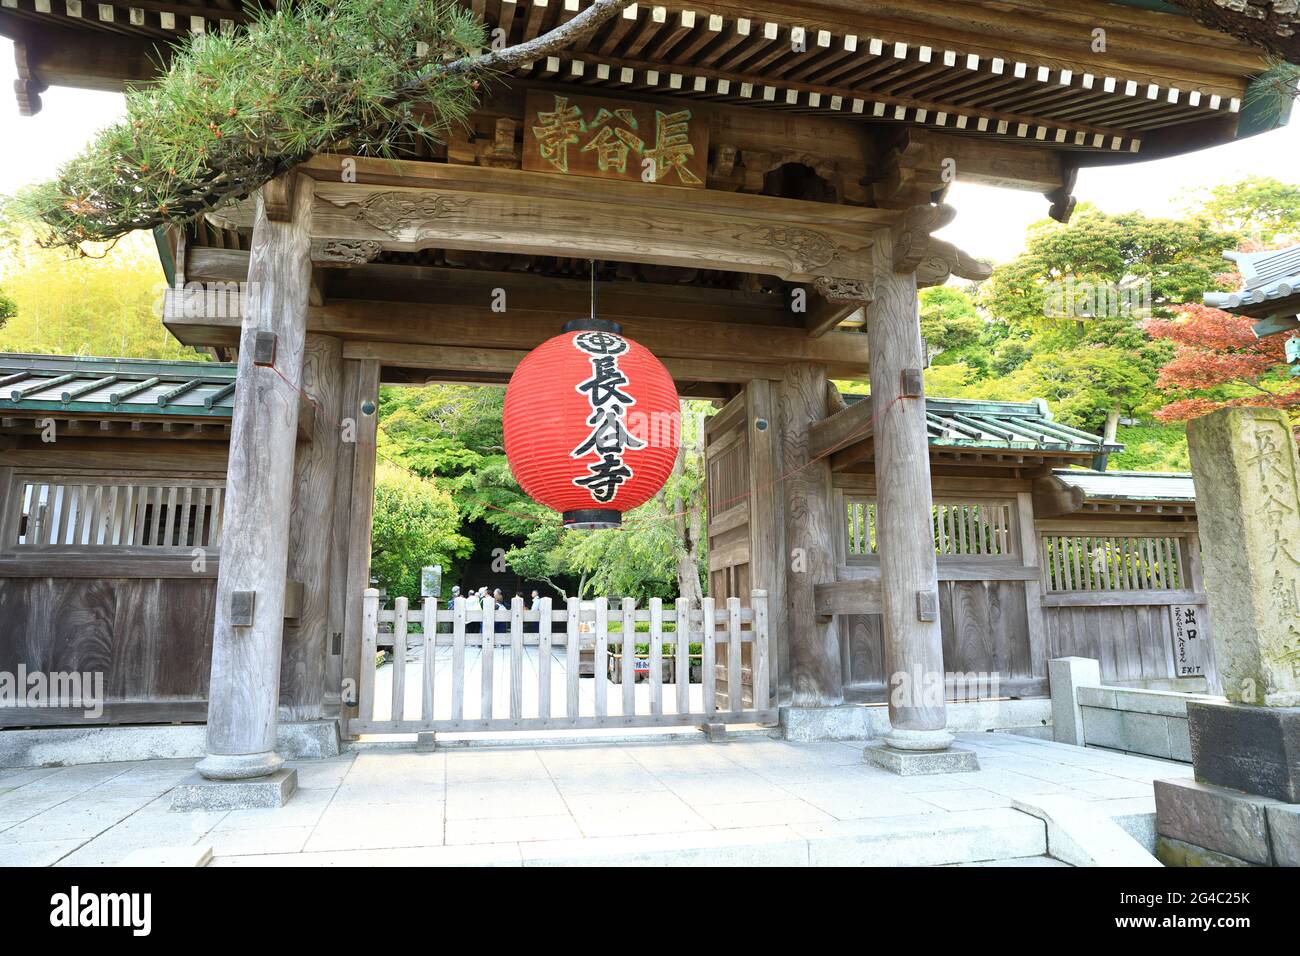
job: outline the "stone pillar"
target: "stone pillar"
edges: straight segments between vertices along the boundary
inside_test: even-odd
[[[1195,485],[1206,591],[1214,616],[1213,639],[1219,674],[1225,696],[1232,702],[1270,706],[1300,706],[1300,463],[1287,415],[1281,410],[1230,407],[1189,423],[1188,439]]]
[[[945,728],[944,671],[938,603],[937,565],[933,542],[932,498],[924,399],[919,381],[924,364],[915,273],[894,271],[893,238],[888,229],[878,231],[873,246],[874,298],[867,310],[877,512],[877,535],[880,558],[885,668],[891,730],[884,740],[898,750],[927,751],[946,749],[954,738]]]
[[[248,288],[242,325],[230,447],[212,655],[206,757],[195,768],[208,779],[231,780],[263,776],[279,769],[284,760],[275,753],[287,560],[306,318],[311,282],[310,237],[313,190],[311,179],[290,174],[263,187],[259,194],[249,262]]]
[[[1077,690],[1082,687],[1101,687],[1099,660],[1079,657],[1053,658],[1048,662],[1053,738],[1056,742],[1067,743],[1081,747],[1085,745],[1083,721]]]
[[[785,540],[784,566],[791,689],[790,704],[795,707],[826,707],[843,703],[840,649],[834,618],[819,620],[816,614],[815,585],[835,581],[830,471],[827,460],[808,462],[808,427],[825,416],[827,384],[825,366],[808,363],[787,364],[784,379],[779,385],[778,402],[781,433],[781,472],[783,476]]]
[[[1300,865],[1300,459],[1287,415],[1280,410],[1229,407],[1189,423],[1188,435],[1203,553],[1204,585],[1215,623],[1212,635],[1220,679],[1228,703],[1189,701],[1187,708],[1195,780],[1155,781],[1157,856],[1168,865]]]

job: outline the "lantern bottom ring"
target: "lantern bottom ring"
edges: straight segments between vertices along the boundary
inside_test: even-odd
[[[621,512],[613,509],[580,509],[564,512],[562,516],[562,527],[591,530],[616,528],[621,526]]]

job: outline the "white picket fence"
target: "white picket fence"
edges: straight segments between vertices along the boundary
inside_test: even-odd
[[[536,610],[525,610],[521,599],[486,615],[478,602],[457,597],[451,610],[428,599],[417,609],[398,597],[392,609],[382,609],[378,591],[367,589],[363,599],[362,651],[357,716],[348,721],[348,735],[435,732],[510,731],[697,725],[709,723],[775,723],[778,714],[771,699],[767,599],[765,590],[752,591],[749,607],[733,596],[720,606],[710,597],[690,609],[683,598],[667,605],[655,598],[643,609],[632,599],[571,601],[554,608],[551,598],[540,599]],[[375,663],[380,649],[392,649],[392,662],[376,669]],[[648,631],[636,632],[637,623],[648,625]],[[632,638],[625,654],[624,635]],[[649,646],[637,654],[636,644]]]

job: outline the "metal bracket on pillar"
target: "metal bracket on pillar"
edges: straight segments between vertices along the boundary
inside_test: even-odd
[[[271,367],[275,365],[277,337],[273,332],[263,330],[257,330],[254,335],[253,364],[258,367]]]
[[[917,594],[917,612],[918,620],[924,622],[932,622],[938,620],[939,614],[939,604],[937,591],[931,590],[919,590]]]
[[[236,627],[251,627],[253,623],[255,600],[255,591],[235,591],[231,593],[230,624]]]
[[[923,397],[924,392],[923,375],[920,369],[914,368],[908,368],[901,371],[900,382],[900,397],[911,398]]]

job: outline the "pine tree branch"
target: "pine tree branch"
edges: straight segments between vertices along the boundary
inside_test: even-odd
[[[546,33],[526,42],[477,56],[464,58],[441,66],[410,82],[398,92],[399,96],[418,93],[423,87],[443,75],[483,71],[502,72],[509,71],[571,46],[575,43],[592,35],[605,23],[633,4],[637,0],[597,0],[594,4],[567,22]]]
[[[190,220],[229,201],[249,197],[264,184],[321,152],[386,153],[406,135],[430,136],[463,120],[473,108],[481,77],[507,73],[589,37],[632,4],[633,0],[599,0],[560,27],[516,46],[465,56],[462,52],[483,46],[482,26],[441,0],[428,12],[415,0],[398,7],[414,29],[434,23],[443,29],[424,37],[438,65],[406,64],[401,42],[377,29],[375,37],[366,37],[366,0],[310,0],[304,8],[280,8],[251,24],[248,37],[183,47],[168,72],[141,100],[128,122],[105,130],[85,153],[62,170],[57,181],[24,192],[17,207],[50,228],[47,244],[78,248],[86,241],[111,241],[131,231]],[[240,66],[285,46],[289,47],[282,90],[238,78]],[[357,89],[355,74],[379,86],[385,69],[412,77],[362,100],[344,91]],[[229,113],[211,112],[202,95],[229,89]],[[331,30],[336,23],[347,24],[367,46],[348,46],[352,32],[334,31],[327,39],[312,31]],[[276,76],[276,63],[262,62],[260,77]],[[183,137],[194,139],[196,153],[176,149]],[[325,63],[308,48],[316,38],[325,51]],[[420,104],[431,106],[434,120],[418,118]],[[302,89],[304,78],[314,84],[315,95]]]

